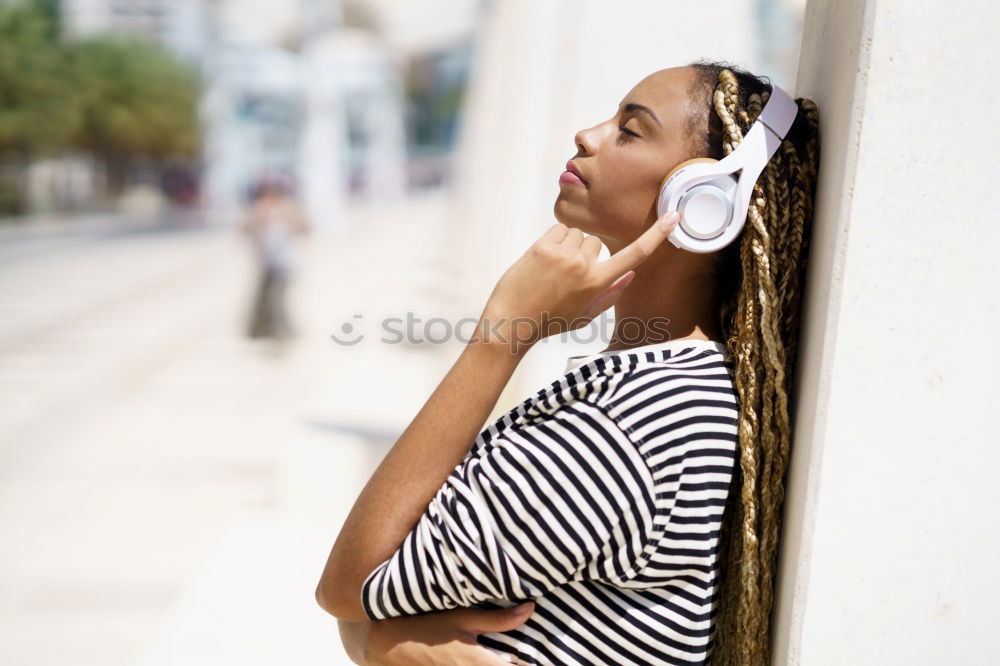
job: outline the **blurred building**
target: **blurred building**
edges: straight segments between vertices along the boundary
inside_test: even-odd
[[[470,39],[478,5],[472,0],[438,0],[426,11],[379,0],[294,0],[285,4],[253,0],[63,0],[59,5],[64,35],[76,39],[109,34],[127,34],[149,38],[185,59],[201,72],[205,92],[199,109],[203,127],[202,200],[218,223],[231,223],[238,214],[249,186],[260,174],[278,172],[292,177],[308,210],[319,224],[344,225],[351,201],[390,202],[404,198],[411,187],[434,187],[446,182],[471,50]],[[61,179],[48,168],[35,170],[51,184]]]
[[[60,7],[64,30],[67,36],[78,38],[107,33],[124,33],[145,36],[166,46],[176,53],[189,59],[196,60],[202,58],[210,40],[211,3],[204,0],[61,0]]]
[[[294,174],[299,158],[297,146],[302,121],[301,76],[297,57],[281,49],[264,45],[229,44],[214,46],[205,64],[206,85],[202,100],[203,150],[204,171],[203,180],[206,202],[222,222],[233,223],[255,178],[266,173]]]
[[[407,82],[409,110],[407,116],[409,144],[409,169],[408,180],[411,187],[420,188],[440,186],[453,180],[453,156],[457,147],[458,129],[474,47],[471,38],[437,50],[415,54],[410,57],[407,69]]]
[[[346,227],[349,199],[395,201],[407,194],[405,105],[400,64],[369,26],[347,25],[334,3],[305,4],[302,27],[292,48],[233,39],[220,39],[208,69],[210,82],[205,105],[207,183],[211,205],[229,220],[238,210],[245,187],[258,173],[278,171],[293,177],[311,218],[320,226]]]
[[[74,36],[83,36],[103,32],[126,32],[143,34],[159,40],[163,39],[167,31],[168,14],[172,3],[167,0],[63,0],[61,7],[63,16],[68,32]]]
[[[756,56],[762,70],[770,73],[775,83],[787,90],[793,90],[798,64],[805,10],[806,0],[755,0],[754,14],[757,25]]]

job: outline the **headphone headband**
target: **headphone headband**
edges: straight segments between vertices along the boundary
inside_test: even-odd
[[[782,138],[787,134],[798,113],[798,107],[789,94],[777,85],[772,84],[772,91],[767,102],[756,120],[762,123],[775,134]]]

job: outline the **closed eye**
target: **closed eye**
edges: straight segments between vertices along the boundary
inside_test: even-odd
[[[617,141],[617,145],[620,145],[628,143],[634,140],[640,136],[638,134],[622,126],[623,127],[619,127],[619,136]]]

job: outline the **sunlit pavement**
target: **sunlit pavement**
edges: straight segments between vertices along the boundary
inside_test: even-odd
[[[447,200],[438,194],[389,209],[358,210],[350,233],[318,232],[301,247],[301,265],[290,295],[298,336],[286,350],[242,338],[254,275],[247,243],[233,232],[212,230],[142,233],[55,245],[45,252],[28,252],[0,265],[0,566],[0,664],[346,664],[334,620],[315,607],[313,589],[333,539],[352,502],[382,455],[433,389],[458,351],[456,345],[391,345],[377,342],[370,331],[377,317],[406,312],[453,315],[457,308],[441,269],[447,249],[439,234]],[[351,347],[329,338],[348,321],[367,336]]]

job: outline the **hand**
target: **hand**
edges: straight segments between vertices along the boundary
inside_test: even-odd
[[[675,211],[660,218],[633,242],[603,262],[596,262],[602,243],[596,236],[584,236],[580,230],[557,223],[532,245],[523,256],[504,273],[495,287],[484,309],[474,340],[507,344],[515,353],[522,353],[539,339],[585,326],[595,317],[613,305],[634,276],[634,268],[651,255],[675,227],[679,218]]]
[[[510,666],[511,662],[505,660],[476,642],[476,635],[486,632],[499,632],[511,630],[523,624],[534,610],[534,602],[527,602],[511,609],[487,610],[464,608],[421,615],[399,617],[372,622],[364,652],[364,663],[368,666]]]

